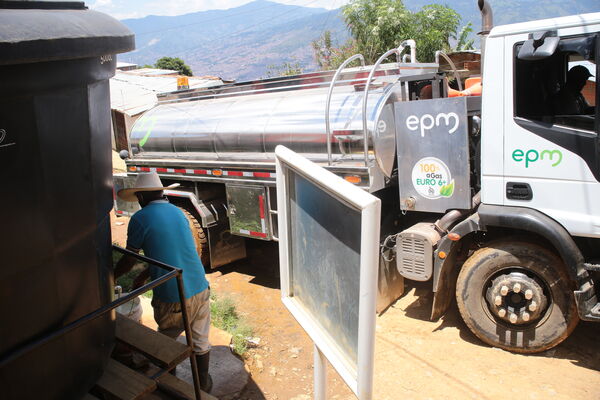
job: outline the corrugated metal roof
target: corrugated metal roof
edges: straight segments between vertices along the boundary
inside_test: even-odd
[[[165,71],[169,73],[174,72],[169,70],[139,69],[141,70],[123,71],[117,71],[114,77],[110,79],[111,108],[132,116],[136,115],[152,108],[157,102],[157,94],[173,92],[177,91],[177,75],[166,75],[152,72],[157,71]],[[204,88],[221,85],[224,83],[219,78],[205,77],[188,77],[189,88]]]

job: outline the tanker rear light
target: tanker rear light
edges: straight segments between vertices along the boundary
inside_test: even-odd
[[[128,169],[130,172],[136,172],[137,168],[134,166],[129,166]]]
[[[212,175],[217,176],[221,176],[223,175],[223,171],[222,170],[214,169],[216,170],[212,170]]]
[[[347,175],[343,177],[345,180],[353,184],[357,184],[361,183],[361,177],[356,175]]]

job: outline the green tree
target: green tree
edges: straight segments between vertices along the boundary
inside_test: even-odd
[[[336,69],[349,57],[357,53],[356,47],[356,43],[353,39],[349,40],[343,45],[339,47],[334,47],[331,37],[331,31],[327,30],[317,39],[311,43],[316,62],[321,70],[331,70]],[[354,65],[358,65],[358,61],[356,61]]]
[[[191,69],[181,58],[173,57],[163,57],[158,59],[155,65],[156,68],[172,70],[178,71],[181,75],[192,76],[193,74]]]
[[[356,50],[363,55],[368,63],[373,63],[382,54],[388,50],[398,46],[403,41],[407,39],[414,39],[417,44],[417,60],[424,62],[429,62],[434,60],[435,51],[449,47],[449,38],[456,33],[461,17],[450,7],[434,4],[425,6],[417,12],[412,12],[406,8],[401,0],[351,0],[342,10],[347,25],[356,44]]]
[[[290,76],[300,74],[304,71],[302,65],[299,61],[286,61],[279,65],[272,64],[267,66],[267,78],[282,76]]]
[[[462,27],[458,33],[451,36],[456,42],[455,46],[450,49],[452,51],[474,50],[474,39],[468,37],[473,31],[471,21],[468,24]]]

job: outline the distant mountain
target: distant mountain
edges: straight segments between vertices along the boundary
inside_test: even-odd
[[[239,7],[226,10],[215,10],[170,17],[149,16],[144,18],[124,20],[125,24],[136,33],[136,51],[123,55],[119,60],[141,64],[152,64],[161,56],[173,56],[183,58],[196,75],[214,75],[229,79],[251,79],[266,76],[268,65],[280,65],[285,61],[301,63],[308,70],[314,70],[316,66],[312,55],[311,41],[318,38],[324,30],[331,30],[336,41],[341,44],[349,37],[345,25],[339,15],[339,10],[330,11],[323,9],[285,5],[264,0],[259,0]]]
[[[330,11],[324,9],[286,5],[263,0],[258,0],[236,8],[199,12],[178,16],[150,16],[138,19],[127,19],[122,21],[136,33],[136,51],[119,56],[119,60],[141,64],[153,64],[159,57],[170,56],[183,58],[191,67],[195,75],[215,75],[227,79],[247,80],[266,76],[269,65],[280,65],[285,62],[299,62],[307,72],[316,69],[311,42],[319,37],[324,30],[331,30],[335,42],[342,45],[349,35],[339,9]],[[491,0],[496,25],[583,13],[600,11],[600,0]],[[448,4],[462,16],[462,25],[472,22],[475,33],[480,29],[480,16],[476,0],[407,0],[403,3],[414,12],[425,5],[433,3]]]

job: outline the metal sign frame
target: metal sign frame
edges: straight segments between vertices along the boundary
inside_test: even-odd
[[[325,357],[337,371],[342,378],[360,400],[372,399],[373,381],[376,306],[379,253],[380,222],[381,204],[379,199],[281,145],[275,149],[277,174],[277,182],[281,292],[283,303],[315,343],[315,399],[325,399]],[[357,361],[355,367],[351,364],[332,338],[316,319],[294,298],[291,275],[291,245],[290,196],[288,184],[290,172],[297,174],[329,195],[357,211],[361,216],[359,286],[358,337]]]

